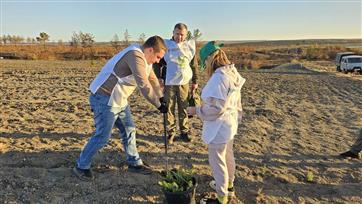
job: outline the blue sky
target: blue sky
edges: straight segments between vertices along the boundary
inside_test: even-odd
[[[296,39],[343,38],[362,38],[362,27],[361,0],[314,0],[301,1],[297,0],[231,0],[227,1],[205,0],[187,0],[183,1],[171,0],[141,0],[130,1],[114,0],[103,1],[89,0],[1,0],[1,35],[5,34],[18,35],[25,37],[35,37],[41,32],[48,32],[51,41],[69,41],[73,32],[81,31],[91,33],[95,36],[95,41],[110,41],[116,33],[122,38],[126,28],[131,36],[131,40],[137,40],[140,34],[145,32],[146,36],[159,35],[168,39],[171,35],[174,25],[179,22],[187,24],[190,30],[198,28],[202,33],[202,40],[273,40]]]

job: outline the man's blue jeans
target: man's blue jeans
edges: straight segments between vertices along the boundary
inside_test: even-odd
[[[122,108],[108,106],[109,96],[98,94],[94,94],[89,97],[90,105],[93,111],[94,115],[94,119],[96,130],[93,136],[91,137],[81,153],[79,158],[77,161],[77,167],[81,169],[90,169],[91,164],[93,156],[104,146],[107,144],[112,132],[114,125],[119,129],[120,136],[126,155],[127,163],[134,166],[143,164],[139,156],[136,145],[136,131],[132,116],[130,109],[128,105]]]

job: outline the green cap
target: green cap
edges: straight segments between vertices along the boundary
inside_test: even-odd
[[[199,55],[200,53],[200,61],[201,65],[200,70],[203,71],[204,71],[205,67],[205,61],[209,55],[210,55],[216,51],[217,50],[221,48],[224,44],[215,45],[215,41],[211,41],[207,43],[200,49]]]

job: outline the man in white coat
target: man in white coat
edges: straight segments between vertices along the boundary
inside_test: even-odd
[[[182,23],[177,23],[174,28],[172,39],[165,40],[165,43],[168,49],[164,57],[159,63],[154,66],[155,70],[158,72],[161,83],[165,85],[165,96],[166,104],[168,104],[167,120],[168,140],[169,144],[172,144],[177,131],[176,126],[176,120],[175,113],[177,104],[180,133],[181,132],[180,136],[183,141],[191,142],[191,137],[189,133],[188,115],[186,109],[188,106],[189,84],[192,80],[191,93],[198,88],[197,77],[198,79],[197,59],[195,59],[196,47],[194,40],[186,40],[188,32],[187,26]]]

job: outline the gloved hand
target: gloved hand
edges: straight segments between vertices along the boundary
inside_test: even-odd
[[[158,110],[162,113],[167,113],[167,108],[168,110],[166,103],[163,96],[162,98],[161,96],[160,101],[161,104],[159,108],[158,106]]]
[[[164,104],[162,102],[160,107],[158,107],[158,110],[162,113],[167,113],[167,106]]]

